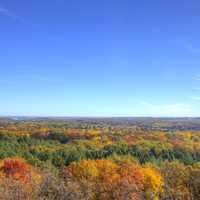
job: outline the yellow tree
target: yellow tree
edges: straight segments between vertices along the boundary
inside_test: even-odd
[[[163,183],[163,179],[161,175],[154,167],[150,166],[146,166],[143,168],[144,180],[144,195],[145,199],[151,200],[155,200],[160,198],[159,197],[162,191]]]
[[[63,177],[65,181],[66,185],[70,186],[69,184],[75,183],[79,184],[79,189],[80,187],[79,193],[85,193],[85,194],[89,200],[119,200],[123,199],[130,200],[139,200],[141,196],[140,195],[142,191],[143,185],[144,180],[142,170],[138,165],[130,163],[122,164],[116,164],[109,160],[86,160],[71,164],[63,170]]]

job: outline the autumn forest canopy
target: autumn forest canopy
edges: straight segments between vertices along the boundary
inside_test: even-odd
[[[120,200],[200,200],[200,119],[191,118],[161,118],[56,118],[0,118],[0,199],[5,200]]]

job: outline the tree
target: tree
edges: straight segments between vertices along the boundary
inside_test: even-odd
[[[4,160],[2,165],[0,169],[1,173],[6,177],[11,178],[18,180],[26,181],[30,180],[31,176],[31,166],[25,163],[20,159],[19,158],[17,159],[8,159]]]
[[[63,173],[63,177],[68,188],[73,183],[79,184],[79,189],[78,193],[86,193],[87,198],[93,200],[118,200],[122,199],[131,200],[139,200],[141,196],[141,192],[143,187],[143,179],[144,181],[142,170],[138,165],[130,163],[120,164],[116,164],[109,160],[84,160],[79,162],[70,164],[69,166],[64,169]],[[90,194],[90,197],[87,195]]]
[[[160,195],[162,192],[163,183],[163,179],[161,175],[154,167],[148,165],[143,168],[144,180],[144,195],[145,199],[149,200],[153,200],[158,199]]]
[[[187,167],[183,164],[177,161],[172,161],[174,162],[165,162],[162,167],[161,171],[164,178],[164,191],[163,196],[167,199],[178,200],[187,199],[185,200],[189,199],[189,189],[187,185],[189,175],[188,172]]]

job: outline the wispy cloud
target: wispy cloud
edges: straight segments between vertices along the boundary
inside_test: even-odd
[[[184,47],[185,49],[191,53],[200,53],[200,48],[194,47],[192,44],[186,43],[185,42]]]
[[[194,77],[195,82],[196,81],[200,81],[200,76],[198,75]]]
[[[21,76],[15,77],[12,79],[6,79],[0,78],[0,83],[1,85],[5,85],[15,87],[21,87],[25,85],[25,84],[29,84],[31,81],[31,83],[34,82],[40,82],[42,84],[48,83],[49,84],[59,84],[63,83],[63,79],[58,79],[54,77],[45,75],[25,75]]]
[[[200,91],[200,87],[196,87],[192,88],[192,90],[199,91]]]
[[[200,96],[190,96],[190,99],[198,101],[200,101]]]
[[[16,14],[8,9],[7,9],[0,5],[0,14],[8,17],[14,20],[18,21],[22,23],[27,23],[25,19]]]
[[[20,86],[21,85],[20,82],[17,81],[5,80],[0,79],[0,84],[3,85],[16,86]]]
[[[196,94],[193,94],[195,95],[188,97],[193,100],[200,101],[200,95],[197,94],[198,91],[200,91],[200,86],[199,88],[198,86],[191,89],[196,91]],[[193,80],[196,81],[198,81],[199,83],[200,79],[200,75],[198,74],[194,75],[194,76]]]
[[[61,78],[59,79],[56,78],[51,76],[43,75],[32,75],[25,77],[36,81],[44,82],[55,83],[63,82],[63,80]]]
[[[142,104],[149,113],[152,113],[152,115],[161,116],[191,116],[193,112],[192,107],[190,104],[181,103],[167,104],[154,104],[147,102],[142,101],[142,102],[139,103]]]

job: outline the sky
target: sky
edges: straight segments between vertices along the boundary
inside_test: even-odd
[[[154,0],[68,0],[0,0],[0,115],[53,116],[98,116],[102,117],[119,116],[142,116],[167,117],[200,116],[200,24],[200,0],[170,0],[166,1]]]

